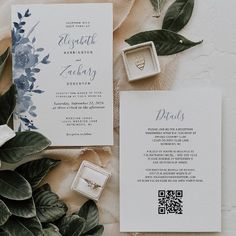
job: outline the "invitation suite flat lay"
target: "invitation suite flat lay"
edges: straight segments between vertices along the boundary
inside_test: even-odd
[[[14,130],[37,130],[49,138],[54,146],[112,145],[113,141],[113,73],[112,69],[113,61],[112,56],[113,46],[113,23],[112,4],[66,4],[16,5],[12,7],[12,22],[13,79],[18,91],[16,108],[14,116]]]
[[[120,228],[121,232],[212,232],[221,230],[221,94],[217,91],[212,89],[196,91],[177,91],[121,92],[120,99]]]

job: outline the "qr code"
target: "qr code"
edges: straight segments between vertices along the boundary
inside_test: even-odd
[[[183,194],[183,190],[158,190],[158,214],[168,214],[172,213],[177,214],[183,214],[183,200],[182,202]]]

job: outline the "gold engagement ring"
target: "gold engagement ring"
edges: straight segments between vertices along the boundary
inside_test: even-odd
[[[91,181],[92,180],[84,179],[87,183],[89,185],[87,186],[95,190],[100,187],[102,187],[100,185],[96,183]]]

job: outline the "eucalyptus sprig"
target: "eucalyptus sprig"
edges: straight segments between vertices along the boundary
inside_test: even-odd
[[[194,6],[194,0],[176,0],[171,4],[166,13],[163,20],[162,29],[146,31],[138,33],[125,40],[129,45],[135,45],[139,43],[145,43],[143,42],[153,41],[156,48],[157,54],[161,56],[166,55],[170,55],[178,53],[195,46],[202,43],[203,41],[194,42],[181,35],[177,33],[188,23],[192,15],[193,10]],[[155,1],[151,0],[155,10],[156,5]]]

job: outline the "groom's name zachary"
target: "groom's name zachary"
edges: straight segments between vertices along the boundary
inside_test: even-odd
[[[87,78],[91,81],[93,81],[95,78],[97,74],[97,70],[91,67],[87,67],[82,63],[81,63],[74,65],[70,64],[62,67],[62,69],[60,73],[58,74],[62,77],[66,79],[71,78],[77,78],[82,76],[86,79]],[[79,62],[82,60],[78,60],[75,62]]]
[[[185,116],[181,109],[177,112],[170,112],[165,109],[161,109],[159,110],[158,111],[156,117],[156,121],[164,120],[167,121],[172,120],[176,120],[183,121],[185,117]]]

